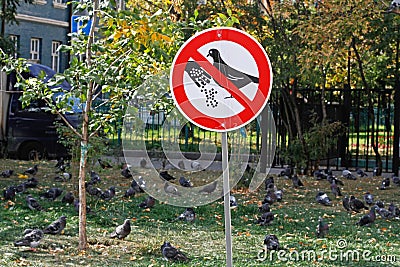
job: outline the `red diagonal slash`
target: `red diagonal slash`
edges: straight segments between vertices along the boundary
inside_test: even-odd
[[[246,110],[252,110],[251,106],[251,102],[249,98],[244,94],[226,77],[214,66],[201,54],[197,51],[190,54],[193,59],[208,73],[210,74],[217,83],[225,88]]]

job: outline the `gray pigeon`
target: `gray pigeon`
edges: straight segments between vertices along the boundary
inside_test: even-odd
[[[43,210],[42,206],[39,203],[35,198],[30,195],[29,194],[26,198],[26,201],[28,206],[31,210],[35,210],[39,211]]]
[[[161,251],[164,258],[169,261],[178,262],[188,262],[189,260],[185,254],[176,248],[171,245],[170,242],[165,241],[161,247]]]
[[[72,192],[67,192],[63,197],[61,201],[64,203],[73,204],[74,202],[74,196]]]
[[[374,207],[371,207],[370,212],[367,214],[363,215],[360,219],[356,224],[360,226],[367,226],[371,224],[375,221],[376,217],[376,213],[375,212],[376,206],[372,206]]]
[[[296,188],[301,187],[305,186],[304,185],[297,175],[297,174],[296,174],[291,177],[293,184],[293,186]]]
[[[25,187],[28,188],[33,188],[37,187],[38,183],[39,185],[39,180],[35,177],[31,177],[25,182],[24,183]]]
[[[139,163],[141,168],[145,168],[147,164],[147,162],[145,158],[143,158],[139,161],[141,162]]]
[[[352,195],[351,197],[350,195],[350,206],[352,210],[356,212],[360,212],[363,209],[367,210],[370,209],[366,206],[365,205],[362,201],[356,198]]]
[[[10,175],[13,175],[14,171],[9,169],[2,171],[0,175],[4,178],[8,178],[12,176]]]
[[[400,186],[400,177],[393,175],[392,177],[392,181],[394,185]]]
[[[33,176],[37,174],[38,170],[38,165],[36,164],[32,167],[31,167],[24,171],[24,174],[29,174]]]
[[[191,182],[189,182],[191,181],[182,176],[181,178],[180,176],[179,182],[181,186],[186,187],[191,187],[193,186]]]
[[[213,183],[205,185],[204,187],[203,185],[203,188],[199,190],[199,193],[205,193],[210,194],[216,190],[217,185],[218,181],[216,179]]]
[[[364,199],[366,204],[368,205],[372,205],[374,202],[374,197],[370,192],[366,192],[364,195]]]
[[[161,178],[167,181],[175,180],[176,178],[169,174],[168,171],[161,171],[159,174]]]
[[[358,168],[356,170],[357,175],[362,178],[363,177],[368,177],[368,176],[362,169]]]
[[[355,180],[357,179],[355,175],[350,172],[349,170],[345,169],[342,171],[342,176],[347,179],[351,180]]]
[[[95,184],[101,182],[101,177],[100,179],[99,173],[98,175],[95,171],[91,170],[93,171],[90,171],[90,179],[89,183],[91,184]]]
[[[46,192],[40,194],[40,195],[41,198],[45,198],[53,201],[61,195],[63,191],[62,189],[56,187],[48,189]]]
[[[11,186],[3,190],[3,196],[5,200],[14,200],[15,198],[16,192],[16,188],[13,186]]]
[[[194,212],[193,208],[186,208],[186,209],[183,213],[178,216],[178,220],[182,220],[182,221],[184,220],[188,222],[194,222],[194,221],[196,217],[195,210]]]
[[[326,193],[322,192],[318,192],[316,196],[316,201],[321,204],[328,206],[330,206],[332,204],[330,199]]]
[[[351,211],[352,210],[350,204],[350,200],[348,196],[345,196],[342,201],[343,206],[347,211]]]
[[[127,198],[134,196],[135,194],[136,193],[134,188],[130,187],[125,191],[124,197],[128,197]]]
[[[165,182],[164,187],[164,191],[169,194],[171,195],[180,196],[181,196],[181,194],[178,190],[177,187],[172,184],[168,182]]]
[[[390,185],[390,181],[389,177],[386,177],[381,183],[381,185],[379,189],[382,190],[383,190],[387,189]]]
[[[395,217],[399,217],[400,215],[400,211],[399,207],[398,207],[392,203],[390,203],[388,207],[388,209]]]
[[[329,231],[329,226],[326,222],[325,223],[321,217],[320,216],[318,223],[316,233],[317,237],[321,237],[321,238],[325,237],[325,236]]]
[[[141,208],[145,209],[154,207],[155,203],[156,202],[154,197],[150,196],[148,196],[143,202],[138,205]]]
[[[14,242],[14,245],[17,246],[27,246],[31,248],[35,248],[38,247],[44,235],[43,231],[39,229],[26,229],[23,234],[24,236],[23,238]]]
[[[330,185],[331,189],[332,194],[333,193],[335,197],[342,196],[341,190],[340,189],[337,185],[335,180],[332,180],[331,187]]]
[[[115,231],[110,234],[110,237],[113,238],[117,237],[119,239],[123,239],[130,234],[131,230],[130,219],[126,219],[123,224],[116,227]]]
[[[99,197],[101,196],[103,192],[102,191],[100,188],[96,187],[89,183],[87,183],[85,184],[86,188],[86,192],[90,195],[94,196]]]
[[[271,212],[267,212],[263,213],[257,220],[256,223],[262,226],[265,226],[270,224],[274,219],[274,214]]]
[[[46,234],[50,234],[55,235],[59,234],[63,231],[66,226],[66,216],[62,215],[60,218],[53,222],[45,228],[43,232]]]
[[[232,195],[230,195],[230,208],[233,209],[237,208],[238,206],[238,204],[235,197]]]
[[[116,193],[115,188],[116,187],[112,186],[107,190],[105,190],[105,191],[101,193],[100,198],[107,201],[111,200],[115,195]]]
[[[263,205],[259,207],[259,212],[263,213],[268,212],[270,212],[270,207],[268,203],[263,203],[265,204],[261,204]]]
[[[384,208],[379,208],[379,207],[375,205],[374,208],[375,206],[375,211],[380,215],[382,219],[390,219],[394,218],[394,214],[388,210]]]
[[[265,236],[264,241],[264,245],[266,246],[267,250],[279,250],[280,248],[280,244],[278,239],[276,235],[272,234],[269,234]]]

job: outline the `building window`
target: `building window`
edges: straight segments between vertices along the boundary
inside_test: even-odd
[[[14,57],[16,58],[18,57],[19,47],[19,37],[16,35],[9,35],[9,37],[12,43],[13,43],[14,51]]]
[[[53,4],[54,8],[65,9],[67,6],[64,0],[53,0]]]
[[[34,0],[33,3],[33,4],[40,5],[46,5],[47,1],[45,0]]]
[[[61,71],[60,70],[59,68],[60,62],[60,54],[59,50],[58,50],[61,44],[61,42],[57,41],[52,41],[51,57],[52,59],[52,69],[57,72]]]
[[[36,38],[31,38],[30,53],[30,58],[31,60],[39,63],[40,59],[40,39]]]

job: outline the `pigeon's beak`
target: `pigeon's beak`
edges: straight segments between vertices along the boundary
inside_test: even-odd
[[[211,58],[211,54],[212,53],[208,52],[207,57],[209,57],[210,56]]]

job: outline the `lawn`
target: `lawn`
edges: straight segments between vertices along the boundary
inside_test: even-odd
[[[195,208],[197,219],[193,224],[175,220],[177,216],[185,210],[181,207],[171,206],[157,202],[153,209],[143,210],[137,206],[147,197],[143,193],[130,198],[122,197],[128,187],[131,181],[122,177],[118,166],[104,171],[96,164],[92,168],[100,174],[102,181],[98,187],[105,189],[112,185],[117,186],[117,196],[108,202],[88,195],[88,204],[95,213],[87,216],[90,248],[84,253],[78,250],[78,215],[73,206],[62,203],[61,198],[68,191],[72,191],[76,197],[77,181],[76,176],[69,182],[55,182],[55,161],[40,161],[38,174],[39,186],[17,195],[14,202],[2,200],[0,208],[0,266],[120,266],[225,266],[225,242],[223,200]],[[239,207],[232,211],[233,258],[234,266],[320,266],[400,266],[399,219],[384,220],[379,217],[370,227],[361,227],[354,225],[364,213],[356,214],[347,213],[342,206],[340,198],[334,198],[330,192],[328,181],[318,181],[311,177],[302,177],[306,189],[294,189],[290,180],[274,176],[277,187],[284,190],[283,201],[272,204],[271,209],[275,216],[274,222],[267,226],[260,226],[254,223],[259,214],[257,209],[265,195],[265,188],[259,188],[257,192],[250,193],[244,188],[236,188],[232,191],[239,203]],[[400,206],[400,187],[390,186],[389,190],[378,190],[381,178],[360,178],[356,181],[344,180],[343,193],[361,198],[366,190],[375,195],[376,200],[382,200],[386,207],[391,201]],[[25,247],[14,247],[13,242],[21,237],[25,228],[43,228],[62,215],[67,215],[67,226],[62,234],[56,236],[46,235],[35,252]],[[160,247],[164,241],[169,241],[181,250],[191,259],[189,263],[171,263],[164,260],[161,254]],[[279,238],[282,250],[278,252],[263,258],[263,241],[266,234],[274,234]],[[125,240],[111,239],[108,235],[127,218],[131,219],[132,231]],[[0,170],[11,168],[18,172],[22,172],[34,163],[25,161],[0,160]],[[53,202],[39,199],[39,194],[54,186],[64,189],[62,196]],[[316,238],[315,231],[320,216],[330,225],[330,233],[324,238]],[[333,200],[333,206],[322,206],[314,201],[317,190],[324,190]],[[33,212],[27,207],[25,199],[28,193],[37,198],[46,210]],[[1,189],[25,181],[15,175],[9,178],[0,178]],[[221,173],[204,171],[186,175],[193,180],[198,179],[197,175],[213,180]],[[360,257],[358,261],[354,256],[357,252]],[[393,254],[397,258],[397,262],[393,262]],[[381,262],[374,261],[379,257]],[[173,175],[181,175],[172,171]]]

